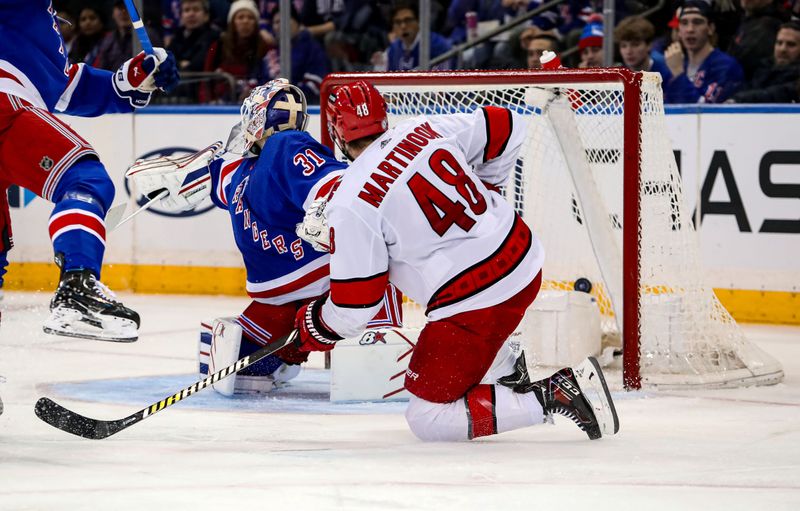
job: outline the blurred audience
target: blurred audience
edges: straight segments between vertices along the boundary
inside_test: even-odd
[[[738,61],[743,68],[745,80],[750,80],[761,63],[772,55],[778,29],[787,18],[778,8],[774,0],[740,0],[743,13],[739,26],[728,48],[728,53]]]
[[[113,5],[112,12],[113,29],[106,34],[100,43],[97,55],[93,63],[94,67],[115,71],[127,60],[132,57],[133,49],[133,29],[131,20],[123,0],[116,0]],[[163,46],[161,36],[153,30],[149,29],[147,31],[153,46]]]
[[[529,69],[542,69],[541,57],[544,51],[552,51],[558,53],[559,51],[559,41],[553,34],[546,32],[540,32],[531,39],[527,47],[527,63],[526,67]]]
[[[79,13],[77,28],[77,34],[69,52],[69,58],[71,63],[85,63],[90,64],[94,62],[97,56],[101,42],[106,34],[105,21],[101,11],[93,7],[82,7]]]
[[[723,102],[739,90],[743,81],[742,68],[735,59],[713,46],[712,39],[715,30],[710,3],[702,0],[687,0],[679,12],[679,41],[669,46],[665,53],[665,59],[673,78],[664,87],[666,103],[718,103]]]
[[[654,26],[647,19],[636,16],[631,16],[621,21],[614,30],[614,39],[617,43],[624,67],[636,71],[649,71],[658,72],[662,78],[662,84],[668,83],[672,76],[670,71],[666,64],[662,55],[653,52],[653,40],[655,36]]]
[[[800,44],[800,22],[792,21],[781,25],[774,45],[772,57],[762,62],[762,66],[756,70],[753,78],[742,91],[735,94],[731,101],[741,103],[787,103],[800,101]]]
[[[289,79],[291,83],[299,87],[304,93],[309,103],[318,104],[321,82],[329,70],[329,64],[322,46],[311,34],[308,30],[303,29],[299,22],[299,16],[296,10],[292,7],[288,26],[291,36],[291,75]],[[278,48],[273,48],[267,52],[266,57],[263,61],[263,80],[269,80],[283,76],[280,67],[280,53]],[[276,12],[273,19],[275,34],[278,40],[282,29],[284,29],[280,13]]]
[[[392,12],[391,17],[394,38],[384,54],[373,59],[376,71],[401,71],[415,69],[419,64],[419,31],[420,27],[417,7],[415,3],[398,2]],[[432,31],[430,37],[430,58],[432,59],[450,50],[451,45],[444,37]],[[448,60],[432,68],[434,69],[451,69],[452,61]]]
[[[262,65],[262,60],[266,55],[269,47],[259,34],[259,11],[253,0],[236,0],[231,4],[227,20],[227,28],[217,41],[212,42],[205,61],[204,70],[209,72],[214,71],[228,73],[236,79],[235,89],[231,90],[229,82],[222,79],[201,88],[200,102],[216,103],[222,101],[238,103],[245,99],[253,88],[267,80]]]
[[[790,56],[796,30],[783,24],[790,18],[800,23],[800,0],[673,0],[652,11],[652,0],[614,0],[616,26],[604,30],[614,30],[618,61],[627,68],[661,73],[667,102],[774,101],[796,101],[796,89],[790,87],[795,67]],[[164,45],[173,51],[186,77],[176,95],[159,100],[173,102],[237,102],[255,83],[280,75],[278,29],[279,0],[141,0],[141,13],[154,45]],[[291,0],[292,9],[292,81],[307,90],[312,102],[317,101],[320,82],[328,72],[376,70],[406,71],[419,67],[420,20],[417,0]],[[566,0],[439,65],[434,69],[505,69],[538,68],[543,50],[562,49],[565,65],[585,68],[603,66],[603,0]],[[114,70],[131,55],[134,44],[129,16],[121,0],[53,0],[70,61]],[[549,0],[431,0],[431,59],[545,5]],[[229,85],[229,76],[235,76],[235,86]],[[635,16],[647,9],[647,18]]]
[[[579,68],[594,68],[603,66],[603,26],[598,23],[590,23],[584,27],[578,45],[580,52],[580,59]]]

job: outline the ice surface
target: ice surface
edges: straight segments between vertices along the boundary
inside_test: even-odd
[[[614,393],[622,427],[617,437],[591,442],[569,421],[556,419],[556,426],[539,426],[463,444],[422,444],[407,430],[402,403],[332,405],[325,401],[327,375],[316,357],[297,384],[268,399],[226,399],[206,390],[104,441],[91,441],[68,435],[36,419],[32,409],[37,398],[45,394],[77,412],[101,419],[118,419],[196,380],[196,326],[200,320],[238,313],[248,301],[222,297],[121,295],[122,300],[142,314],[141,340],[128,345],[54,337],[40,332],[50,294],[8,292],[4,300],[0,341],[0,394],[6,406],[0,421],[0,510],[179,510],[234,509],[245,506],[288,511],[311,509],[374,510],[571,510],[800,510],[800,328],[748,326],[745,333],[784,363],[785,382],[774,387],[715,391]]]

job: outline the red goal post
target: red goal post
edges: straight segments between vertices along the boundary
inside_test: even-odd
[[[334,86],[362,79],[371,82],[388,98],[391,127],[393,115],[414,115],[422,113],[463,111],[485,104],[517,105],[536,119],[546,119],[544,131],[532,131],[531,139],[546,138],[556,140],[543,146],[533,146],[524,158],[516,192],[520,210],[534,209],[538,203],[551,199],[545,194],[537,202],[526,160],[539,159],[538,153],[549,153],[548,157],[530,167],[553,169],[552,173],[574,173],[577,167],[584,169],[585,184],[579,185],[580,177],[572,176],[572,184],[563,184],[563,203],[570,197],[579,222],[589,234],[591,244],[579,249],[583,234],[576,234],[574,246],[563,251],[566,257],[572,251],[593,252],[598,264],[578,260],[576,267],[599,266],[593,277],[598,285],[600,306],[604,308],[610,337],[621,337],[623,386],[637,390],[643,383],[642,358],[648,359],[646,381],[658,386],[726,386],[779,381],[783,372],[770,361],[755,364],[769,367],[764,371],[745,370],[747,363],[731,362],[740,346],[717,348],[716,344],[731,336],[727,325],[735,323],[707,289],[689,289],[692,283],[671,284],[662,267],[677,269],[669,260],[654,262],[641,260],[665,249],[643,231],[662,231],[671,240],[680,231],[680,242],[666,248],[681,259],[681,252],[692,252],[690,218],[682,209],[680,181],[663,124],[663,102],[658,78],[651,73],[632,72],[623,68],[604,69],[488,71],[448,71],[385,73],[339,73],[326,76],[321,89],[321,142],[334,148],[327,130],[326,104]],[[724,328],[713,335],[691,333],[707,329],[703,317],[686,312],[701,302],[714,318],[714,328]],[[656,213],[648,213],[642,204],[656,196],[670,203]],[[537,234],[552,221],[532,220],[523,215]],[[615,181],[608,184],[592,182],[592,174],[600,181],[602,173],[613,173]],[[701,275],[694,253],[688,255],[686,266]],[[621,188],[621,195],[605,200],[602,189]],[[560,233],[555,234],[552,241],[542,239],[549,258],[551,245],[558,245]],[[646,319],[663,316],[665,307],[678,319]],[[654,177],[653,167],[670,164],[669,168]],[[651,227],[671,216],[672,226]],[[574,275],[553,280],[574,284]],[[643,330],[650,342],[643,349]],[[653,278],[643,283],[643,270]],[[557,156],[551,147],[563,149]],[[609,227],[604,217],[613,218]],[[650,244],[643,247],[643,235]],[[545,278],[550,273],[546,261]],[[676,335],[662,333],[681,330]],[[753,358],[747,345],[747,358]]]

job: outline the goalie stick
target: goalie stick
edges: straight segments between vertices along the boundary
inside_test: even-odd
[[[126,417],[115,420],[101,420],[89,418],[72,411],[46,397],[39,398],[35,406],[35,413],[43,421],[60,430],[89,439],[104,439],[143,420],[168,407],[194,394],[216,382],[247,367],[272,354],[294,341],[298,333],[296,329],[289,334],[245,357],[231,365],[181,390]]]

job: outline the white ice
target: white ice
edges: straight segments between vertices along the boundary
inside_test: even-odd
[[[800,510],[800,327],[745,326],[747,335],[784,364],[785,382],[774,387],[694,392],[614,392],[622,426],[618,436],[591,442],[567,419],[469,443],[423,444],[408,431],[403,415],[404,404],[331,405],[323,400],[325,373],[317,358],[290,395],[256,401],[226,400],[207,390],[103,441],[93,441],[71,436],[36,419],[33,403],[44,394],[80,413],[102,419],[122,418],[196,380],[196,325],[200,320],[242,311],[247,300],[221,297],[121,295],[122,300],[143,315],[140,341],[128,345],[47,336],[40,331],[49,293],[8,293],[1,305],[0,373],[7,381],[0,388],[6,411],[0,418],[0,510],[170,510],[243,509],[247,505],[262,510],[550,510],[772,510]]]

